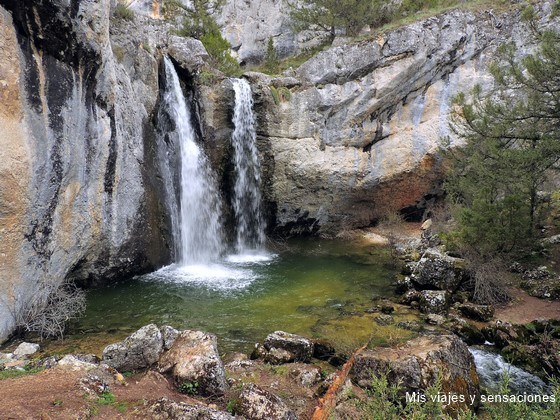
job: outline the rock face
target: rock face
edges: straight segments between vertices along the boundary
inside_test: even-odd
[[[204,55],[196,41],[167,40],[169,28],[165,23],[137,15],[132,22],[110,16],[115,0],[76,2],[48,0],[42,2],[2,0],[0,4],[0,87],[0,138],[4,139],[0,152],[0,306],[0,343],[14,327],[14,316],[35,298],[40,303],[46,291],[66,280],[87,284],[120,278],[149,271],[170,261],[172,244],[169,215],[165,208],[166,196],[162,175],[167,164],[158,157],[158,145],[153,122],[159,95],[158,64],[161,54],[169,49],[186,68],[193,71]]]
[[[473,358],[466,345],[458,338],[454,336],[423,336],[410,341],[402,346],[395,348],[378,348],[365,351],[357,356],[351,373],[359,385],[368,386],[372,375],[386,374],[388,379],[389,383],[400,383],[402,392],[423,392],[429,387],[434,385],[440,374],[442,393],[456,393],[464,396],[466,402],[471,408],[475,408],[478,403],[470,406],[470,396],[480,397],[479,380]]]
[[[414,268],[414,273],[409,277],[417,289],[446,290],[452,292],[456,290],[468,277],[465,268],[465,261],[461,259],[448,256],[434,250],[427,250]]]
[[[267,420],[271,419],[286,420],[298,420],[294,412],[290,410],[280,398],[261,388],[254,384],[249,384],[244,387],[238,399],[238,402],[235,408],[236,413],[250,420]]]
[[[280,59],[298,53],[303,49],[320,43],[322,33],[309,33],[295,34],[292,28],[292,23],[289,16],[289,6],[285,0],[265,0],[251,1],[227,0],[217,17],[217,21],[221,24],[223,37],[229,41],[241,62],[245,64],[253,64],[261,62],[265,54],[269,39],[272,39],[275,50]]]
[[[258,121],[258,137],[265,173],[265,199],[274,204],[273,219],[269,223],[279,234],[326,233],[370,225],[383,213],[401,211],[411,217],[421,217],[421,210],[438,191],[443,167],[438,152],[442,138],[450,137],[452,147],[458,144],[447,124],[453,96],[460,91],[468,91],[475,83],[487,87],[491,80],[486,64],[493,58],[496,46],[505,41],[514,40],[525,46],[528,32],[515,12],[500,16],[485,12],[451,11],[395,30],[370,40],[332,47],[320,53],[290,74],[299,80],[300,86],[288,86],[280,81],[249,75],[253,83]],[[550,18],[547,3],[539,7],[544,21]]]
[[[216,336],[202,332],[186,330],[181,332],[176,339],[170,350],[164,353],[158,363],[160,372],[171,372],[177,384],[180,385],[187,383],[196,384],[196,390],[203,395],[208,396],[216,396],[223,395],[228,387],[226,380],[224,367],[218,353]]]
[[[143,327],[121,342],[108,345],[103,351],[102,359],[104,363],[122,372],[128,371],[132,371],[149,367],[157,362],[163,350],[163,341],[162,334],[156,325],[151,324]]]

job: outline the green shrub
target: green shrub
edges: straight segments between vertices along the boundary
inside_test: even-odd
[[[198,392],[199,386],[198,382],[190,382],[186,381],[188,382],[183,382],[179,387],[179,391],[184,394],[191,395],[196,395]]]
[[[128,8],[126,5],[120,3],[115,7],[114,14],[115,18],[131,21],[135,20],[134,19],[134,11]]]

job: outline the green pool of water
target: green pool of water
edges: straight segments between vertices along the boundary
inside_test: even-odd
[[[256,341],[262,341],[271,331],[282,330],[310,337],[325,338],[340,346],[352,347],[374,334],[382,341],[394,334],[398,337],[409,333],[395,333],[396,327],[379,327],[364,310],[372,306],[376,298],[392,295],[392,283],[396,269],[391,255],[386,249],[363,243],[311,239],[287,242],[269,261],[225,263],[212,269],[224,271],[222,278],[206,280],[195,278],[191,275],[177,276],[170,270],[117,283],[88,292],[88,308],[82,319],[73,327],[63,346],[69,351],[87,351],[99,353],[104,345],[122,338],[147,323],[167,324],[179,329],[199,329],[217,334],[221,352],[236,351],[249,352]]]

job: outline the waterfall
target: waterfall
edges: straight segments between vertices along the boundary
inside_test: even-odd
[[[261,210],[261,181],[260,164],[256,142],[255,118],[253,112],[253,102],[251,88],[248,82],[243,79],[232,79],[235,96],[235,103],[233,119],[234,131],[232,135],[233,155],[235,167],[235,179],[233,205],[236,221],[236,250],[240,253],[262,249],[265,239],[265,226]]]
[[[209,166],[209,162],[196,142],[196,138],[192,123],[191,113],[182,91],[178,76],[173,65],[169,59],[164,58],[166,81],[162,104],[163,111],[168,115],[169,121],[164,131],[169,138],[170,143],[178,147],[180,164],[178,209],[171,212],[176,252],[176,258],[180,265],[185,265],[209,262],[218,259],[223,250],[221,232],[219,195]]]

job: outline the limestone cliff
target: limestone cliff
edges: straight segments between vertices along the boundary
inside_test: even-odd
[[[162,183],[164,170],[154,125],[159,92],[158,61],[162,50],[168,50],[187,67],[199,63],[200,43],[173,39],[164,23],[139,17],[132,22],[116,21],[112,16],[111,0],[81,1],[48,0],[43,2],[2,0],[0,4],[0,24],[2,55],[0,61],[0,239],[0,342],[13,327],[14,317],[31,301],[40,299],[46,285],[57,284],[67,279],[85,283],[107,281],[148,271],[169,262],[171,253],[169,222]]]
[[[438,152],[442,138],[449,137],[453,145],[456,141],[449,129],[448,118],[453,96],[462,91],[467,92],[477,83],[487,87],[492,80],[487,68],[499,44],[513,40],[521,46],[520,55],[531,48],[530,32],[521,19],[519,9],[514,8],[501,14],[489,12],[452,11],[390,31],[373,39],[333,47],[320,53],[286,77],[272,78],[254,73],[248,75],[253,81],[256,94],[260,145],[268,172],[265,194],[273,211],[271,224],[278,234],[335,233],[344,229],[367,226],[383,213],[401,211],[413,218],[421,216],[423,207],[438,191],[442,175],[442,162]],[[551,16],[550,2],[538,6],[541,27],[558,24]]]

